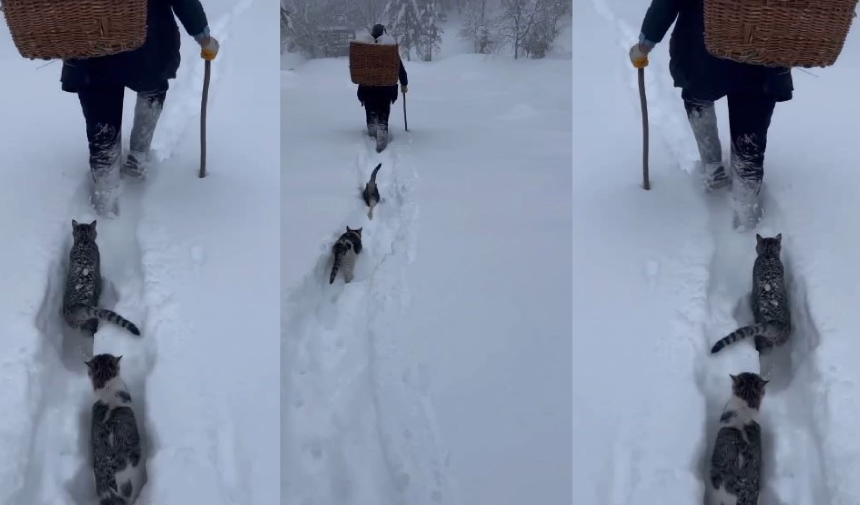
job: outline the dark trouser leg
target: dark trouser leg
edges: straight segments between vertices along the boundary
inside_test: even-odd
[[[364,103],[366,115],[366,121],[368,133],[371,137],[375,137],[377,129],[378,123],[378,118],[377,111],[373,109],[371,100]]]
[[[713,100],[701,100],[684,91],[682,95],[689,122],[695,138],[700,155],[703,170],[705,175],[704,182],[706,189],[713,190],[727,186],[730,182],[722,161],[722,149],[720,141],[714,104]]]
[[[167,88],[167,82],[160,87],[152,91],[138,93],[135,107],[134,120],[130,140],[130,152],[122,170],[123,175],[135,178],[142,178],[146,172],[146,163],[154,133],[166,98]]]
[[[391,103],[387,98],[380,100],[379,108],[379,120],[380,124],[384,126],[387,131],[390,113]]]
[[[81,89],[78,94],[85,120],[90,156],[90,165],[94,186],[91,202],[98,215],[105,216],[118,213],[117,201],[120,181],[119,176],[121,149],[121,134],[124,88],[120,85],[109,85]]]
[[[756,227],[762,215],[762,210],[759,195],[763,177],[763,166],[767,141],[767,134],[776,102],[773,97],[758,95],[729,94],[728,98],[732,144],[732,162],[733,182],[732,197],[735,214],[735,227],[750,230]]]

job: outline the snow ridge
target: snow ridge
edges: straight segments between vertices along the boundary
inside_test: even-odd
[[[356,178],[355,209],[320,247],[320,257],[315,267],[299,285],[285,293],[285,318],[282,322],[282,407],[283,411],[282,500],[292,503],[394,504],[455,503],[444,463],[439,456],[440,443],[429,397],[429,386],[425,371],[403,349],[404,336],[392,334],[388,329],[409,303],[406,271],[415,257],[418,211],[414,198],[417,176],[409,156],[409,136],[404,136],[404,144],[392,143],[382,154],[375,154],[368,138],[359,142],[353,170]],[[363,249],[356,264],[355,279],[347,286],[340,276],[329,286],[331,245],[347,226],[362,227]],[[375,210],[373,220],[368,220],[360,193],[374,166],[382,162],[377,181],[382,200]]]

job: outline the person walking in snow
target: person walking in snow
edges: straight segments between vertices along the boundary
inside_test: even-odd
[[[388,132],[388,123],[391,105],[396,102],[398,95],[397,84],[390,86],[372,86],[358,85],[357,96],[366,112],[366,120],[368,135],[377,139],[377,152],[381,151],[387,146]],[[394,43],[393,39],[387,33],[382,24],[375,24],[370,32],[375,43]],[[408,77],[401,59],[399,66],[399,80],[402,92],[407,94],[408,84]]]
[[[201,57],[213,61],[220,49],[216,39],[210,36],[207,17],[199,0],[148,0],[147,35],[143,45],[135,50],[108,56],[64,61],[61,76],[62,90],[78,95],[85,120],[89,149],[89,162],[94,184],[90,202],[99,216],[113,217],[119,214],[118,200],[121,174],[127,178],[142,179],[146,172],[146,161],[155,128],[165,101],[169,79],[175,78],[180,62],[180,34],[174,15],[178,17],[188,34],[194,37],[201,48]],[[124,164],[121,163],[121,135],[124,91],[126,87],[138,93],[130,142],[130,151]]]
[[[760,195],[768,130],[776,103],[791,100],[793,92],[793,84],[790,68],[772,68],[740,63],[715,57],[705,50],[703,0],[652,0],[642,24],[639,42],[630,48],[629,57],[634,67],[643,68],[648,65],[648,54],[664,37],[670,26],[675,23],[669,46],[670,70],[675,86],[682,89],[682,97],[688,118],[699,149],[704,172],[704,183],[708,191],[730,186],[734,214],[732,227],[738,230],[751,230],[756,228],[762,216]],[[730,120],[731,158],[729,168],[724,164],[713,102],[727,96]]]

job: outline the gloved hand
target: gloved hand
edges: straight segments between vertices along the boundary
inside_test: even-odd
[[[206,36],[197,41],[201,47],[201,58],[211,61],[215,59],[219,51],[220,47],[218,40],[210,36]]]
[[[405,94],[407,93],[408,89],[407,85],[402,85],[401,88],[402,93]]]
[[[652,49],[645,45],[637,43],[630,48],[629,55],[632,65],[638,69],[648,67],[648,53]]]

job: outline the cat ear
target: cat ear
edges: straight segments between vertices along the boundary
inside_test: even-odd
[[[730,376],[732,380],[733,384],[737,384],[738,378],[736,375],[730,374]]]
[[[781,243],[782,236],[780,232],[776,237],[777,241]]]
[[[90,226],[94,228],[96,227],[97,221],[98,220],[94,220],[91,224]]]
[[[120,356],[115,357],[115,363],[119,363],[123,356],[122,355],[118,355]]]
[[[78,226],[78,222],[77,221],[73,219],[72,222],[73,227],[77,227]]]
[[[763,239],[760,234],[757,233],[756,236],[757,244],[759,244],[761,243]]]
[[[85,365],[89,368],[91,369],[92,367],[92,360],[88,361],[84,361]]]

